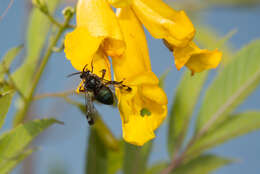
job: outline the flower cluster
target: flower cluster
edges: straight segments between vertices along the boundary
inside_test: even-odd
[[[142,145],[155,137],[154,131],[158,128],[167,115],[167,98],[164,92],[159,86],[159,82],[157,76],[152,72],[147,44],[142,24],[146,27],[153,37],[164,40],[166,45],[173,53],[177,69],[181,69],[185,64],[193,73],[216,67],[219,63],[221,58],[221,53],[217,50],[211,51],[199,49],[192,41],[195,33],[193,25],[187,16],[184,11],[176,11],[171,8],[161,0],[79,0],[77,6],[77,26],[74,31],[66,35],[65,42],[65,50],[66,56],[71,62],[74,68],[81,71],[86,64],[93,64],[95,74],[100,75],[102,69],[106,69],[106,74],[105,79],[111,80],[110,65],[109,57],[111,58],[114,72],[114,80],[119,81],[124,81],[124,84],[132,88],[131,92],[119,89],[115,89],[118,100],[118,106],[122,120],[123,134],[123,138],[128,142],[137,145]],[[116,13],[112,10],[111,5],[116,8]]]

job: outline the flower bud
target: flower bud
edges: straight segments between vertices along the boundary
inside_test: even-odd
[[[63,14],[65,18],[70,17],[75,13],[75,11],[73,7],[67,7],[63,9],[62,14]]]

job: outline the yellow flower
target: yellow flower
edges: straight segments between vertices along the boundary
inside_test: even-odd
[[[152,71],[151,68],[146,40],[144,32],[140,22],[138,20],[130,7],[126,7],[118,10],[117,13],[118,18],[126,43],[126,48],[125,53],[121,56],[113,56],[112,61],[115,75],[115,79],[119,81],[123,80],[125,85],[129,85],[132,89],[131,92],[121,89],[117,89],[116,92],[118,99],[118,106],[122,120],[123,134],[123,138],[129,143],[141,146],[146,142],[154,138],[155,136],[154,132],[160,125],[166,116],[167,114],[167,98],[163,90],[158,86],[159,82],[158,79]]]
[[[200,72],[212,68],[216,68],[221,60],[222,53],[217,50],[211,51],[204,49],[203,50],[197,47],[192,41],[195,34],[195,30],[192,23],[187,16],[184,11],[176,11],[170,7],[161,0],[108,0],[108,2],[116,7],[125,6],[127,5],[132,8],[137,16],[154,38],[163,39],[168,47],[172,50],[174,55],[176,68],[179,70],[181,68],[185,65],[193,72],[191,73]]]
[[[106,56],[118,56],[122,55],[125,49],[125,45],[118,22],[114,13],[110,6],[106,0],[79,0],[77,6],[77,25],[76,29],[72,32],[66,35],[65,42],[65,50],[66,56],[71,62],[74,68],[82,72],[83,67],[87,64],[89,69],[91,68],[91,64],[93,61],[94,72],[99,75],[102,68],[107,70],[106,76],[110,76],[110,71],[109,62]],[[93,60],[98,58],[98,61]],[[98,64],[95,62],[99,62]]]
[[[187,46],[182,48],[178,47],[174,47],[165,41],[164,42],[165,44],[173,53],[175,61],[175,65],[178,70],[180,70],[184,65],[188,67],[192,72],[192,74],[199,72],[201,72],[208,69],[215,68],[219,65],[220,62],[222,57],[222,53],[216,49],[212,51],[211,51],[204,49],[200,49],[194,42],[190,42]]]
[[[183,47],[187,45],[194,37],[195,31],[194,27],[190,20],[184,11],[177,11],[173,9],[166,4],[161,0],[108,0],[110,4],[114,5],[116,7],[130,5],[139,19],[144,25],[151,34],[154,37],[158,39],[164,39],[172,45],[179,47]]]

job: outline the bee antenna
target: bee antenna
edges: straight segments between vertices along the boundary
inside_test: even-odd
[[[86,64],[83,69],[83,72],[85,72],[85,70],[88,65],[89,64]]]
[[[76,75],[81,74],[81,72],[77,72],[67,75],[68,78],[73,76]]]

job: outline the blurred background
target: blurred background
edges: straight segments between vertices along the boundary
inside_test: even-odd
[[[53,174],[83,174],[84,170],[86,145],[89,132],[89,127],[84,116],[78,109],[67,104],[63,100],[51,98],[52,99],[45,99],[35,102],[34,109],[30,112],[31,118],[40,117],[55,117],[59,120],[64,122],[64,125],[54,125],[37,138],[34,145],[40,147],[40,150],[36,152],[12,172],[15,174],[44,174],[48,173]],[[168,0],[166,2],[176,9],[185,9],[190,17],[193,21],[198,33],[204,31],[209,31],[213,33],[216,38],[223,37],[233,31],[237,31],[228,42],[228,49],[237,50],[251,41],[260,37],[260,2],[253,0],[210,0],[206,1],[200,0],[186,0],[178,1]],[[212,151],[217,154],[238,159],[238,162],[222,168],[215,172],[215,174],[228,174],[232,173],[241,174],[247,173],[254,174],[258,174],[260,170],[260,132],[258,131],[236,139],[229,142],[216,148]],[[31,2],[27,0],[14,0],[13,4],[6,15],[0,22],[0,58],[4,55],[7,50],[13,47],[24,43],[25,39],[29,13],[31,9]],[[37,94],[61,92],[68,90],[75,89],[81,79],[75,78],[66,78],[67,75],[75,71],[68,60],[65,59],[65,55],[62,51],[61,53],[54,53],[48,64],[37,90]],[[164,46],[160,40],[155,40],[146,31],[153,71],[159,76],[167,69],[172,68],[166,79],[165,88],[169,102],[169,106],[171,106],[174,92],[184,70],[178,71],[173,67],[174,61],[172,55]],[[114,108],[98,105],[97,108],[113,133],[118,137],[122,137],[121,126],[121,122],[118,110]],[[152,154],[149,164],[153,164],[156,161],[168,158],[166,146],[166,133],[167,129],[165,123],[158,129]],[[237,110],[242,111],[248,109],[260,109],[260,86]],[[8,114],[6,123],[1,131],[5,131],[11,128],[12,117],[16,103],[14,103]],[[76,4],[74,0],[63,0],[61,5],[55,14],[57,18],[62,18],[61,11],[65,6]],[[0,14],[2,14],[9,4],[10,0],[0,0]],[[12,66],[11,71],[17,67],[22,62],[24,51]],[[210,77],[214,76],[213,70]],[[211,78],[209,78],[208,85]]]

